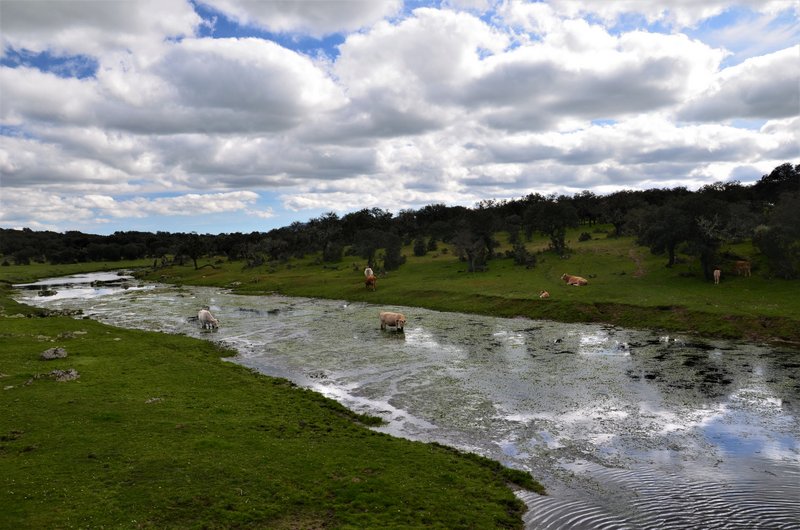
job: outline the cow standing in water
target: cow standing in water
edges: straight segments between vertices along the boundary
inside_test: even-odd
[[[208,309],[204,308],[198,312],[198,320],[200,323],[202,329],[218,329],[219,325],[219,321],[214,317]]]
[[[387,326],[391,327],[395,327],[397,331],[404,331],[404,326],[406,322],[406,317],[402,313],[390,312],[379,312],[381,330],[385,330]]]

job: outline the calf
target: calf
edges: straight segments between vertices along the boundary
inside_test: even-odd
[[[584,286],[588,284],[588,280],[579,276],[570,275],[565,273],[560,278],[565,281],[568,285],[579,286]]]
[[[406,321],[406,317],[402,313],[390,312],[379,312],[381,330],[385,330],[387,326],[396,327],[397,331],[403,331]]]
[[[739,260],[734,263],[734,271],[739,275],[743,275],[747,277],[751,276],[751,266],[749,261],[743,260]]]
[[[545,290],[541,290],[539,294],[539,298],[546,299],[544,298],[549,298],[550,296],[549,292]]]
[[[198,320],[200,323],[202,329],[217,329],[219,325],[219,321],[212,315],[208,309],[201,309],[198,313]]]

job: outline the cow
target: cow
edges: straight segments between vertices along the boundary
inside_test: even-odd
[[[402,313],[390,312],[379,312],[381,330],[385,330],[387,326],[395,327],[397,331],[403,331],[406,321],[406,317]]]
[[[713,274],[714,284],[719,284],[721,275],[721,271],[718,267],[713,270]]]
[[[584,286],[588,284],[588,282],[586,279],[579,276],[570,275],[565,273],[560,278],[565,281],[568,285],[579,286]]]
[[[364,271],[365,277],[366,278],[368,278],[370,276],[374,276],[373,270],[368,266],[369,267],[366,267]]]
[[[544,290],[543,290],[539,292],[539,298],[543,299],[551,297],[548,291]]]
[[[366,288],[370,290],[375,291],[376,289],[377,278],[373,275],[371,275],[366,278],[365,283]]]
[[[738,260],[740,261],[735,261],[734,266],[734,270],[739,276],[743,275],[747,277],[751,276],[751,265],[749,261],[743,260]]]
[[[217,329],[219,325],[219,321],[213,316],[209,310],[204,308],[198,312],[198,320],[200,323],[202,329]]]

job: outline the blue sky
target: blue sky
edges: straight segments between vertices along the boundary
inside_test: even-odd
[[[693,189],[712,182],[735,180],[750,183],[783,162],[800,163],[800,26],[797,2],[789,0],[696,1],[554,0],[547,2],[456,0],[434,2],[390,0],[268,1],[234,0],[138,0],[107,2],[64,0],[0,0],[0,227],[98,233],[131,230],[214,233],[264,231],[334,211],[340,215],[367,207],[397,212],[436,203],[471,206],[483,199],[514,199],[530,193],[578,193],[683,186]]]

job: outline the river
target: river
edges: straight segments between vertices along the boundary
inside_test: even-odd
[[[269,375],[283,377],[335,399],[354,410],[385,418],[387,424],[377,430],[416,440],[435,441],[493,458],[508,466],[530,471],[549,490],[547,496],[518,492],[529,508],[524,520],[528,529],[751,528],[800,528],[800,351],[759,345],[709,340],[601,325],[584,325],[439,312],[417,308],[278,296],[241,296],[223,289],[142,284],[107,273],[19,286],[16,299],[30,305],[58,309],[79,309],[92,318],[117,326],[184,334],[218,342],[239,352],[231,360]],[[402,311],[409,319],[404,332],[379,330],[379,310]],[[192,318],[206,304],[220,320],[219,331],[203,331]],[[40,296],[41,284],[57,292],[50,296]]]

